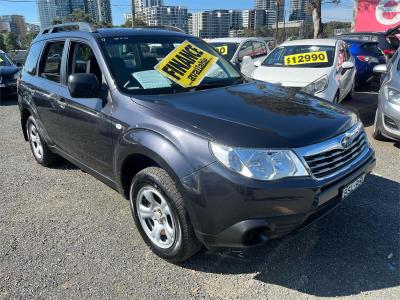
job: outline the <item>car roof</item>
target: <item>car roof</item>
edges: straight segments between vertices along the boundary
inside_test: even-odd
[[[372,35],[385,35],[385,32],[370,32],[366,31],[364,32],[354,32],[344,33],[337,36],[341,37],[339,36],[354,35],[367,35],[365,34]]]
[[[91,32],[83,30],[78,30],[60,31],[52,33],[41,33],[36,36],[35,41],[38,41],[43,39],[47,39],[65,37],[65,38],[72,37],[78,37],[93,36],[99,38],[115,37],[140,36],[170,36],[193,37],[187,34],[169,30],[164,29],[144,28],[100,28],[95,31]]]
[[[339,39],[333,39],[329,38],[331,39],[308,39],[298,40],[288,41],[281,44],[280,46],[286,46],[305,45],[310,45],[329,46],[335,46],[338,40]]]
[[[255,40],[256,41],[260,41],[265,42],[265,40],[261,38],[255,37],[234,37],[230,38],[219,38],[207,39],[203,39],[207,42],[211,42],[226,43],[241,43],[245,41],[251,40],[251,41]]]

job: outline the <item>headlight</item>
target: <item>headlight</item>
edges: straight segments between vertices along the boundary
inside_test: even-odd
[[[311,94],[316,94],[321,92],[325,90],[328,86],[329,81],[327,75],[324,75],[324,76],[318,79],[313,82],[302,88],[302,91]]]
[[[304,166],[296,155],[290,150],[279,150],[257,149],[235,148],[221,145],[211,142],[210,144],[213,155],[217,158],[218,161],[231,170],[236,172],[246,177],[265,181],[278,179],[286,177],[299,176],[307,176],[309,175]]]
[[[394,104],[400,105],[400,91],[397,90],[389,87],[386,84],[383,88],[383,93],[386,99],[390,102]]]

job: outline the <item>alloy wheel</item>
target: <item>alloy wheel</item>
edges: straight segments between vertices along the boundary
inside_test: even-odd
[[[139,190],[136,199],[136,209],[139,220],[144,231],[153,244],[164,249],[170,248],[174,244],[176,237],[176,224],[174,215],[172,210],[165,198],[156,188],[150,185],[146,185]]]
[[[39,133],[36,127],[32,122],[29,126],[28,131],[29,140],[31,144],[33,152],[36,158],[40,160],[43,158],[43,148],[42,141],[41,141]]]

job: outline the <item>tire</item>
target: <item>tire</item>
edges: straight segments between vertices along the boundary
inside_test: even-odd
[[[47,167],[53,164],[58,160],[58,156],[50,151],[46,143],[40,134],[38,128],[37,124],[33,116],[30,116],[27,121],[26,126],[27,133],[28,139],[32,153],[36,161],[43,166]]]
[[[346,100],[348,101],[353,99],[354,97],[355,83],[354,81],[352,87],[350,91],[346,96]]]
[[[388,138],[384,137],[377,125],[378,111],[377,109],[375,116],[373,131],[372,136],[373,134],[374,139],[380,141],[388,141]]]
[[[130,191],[130,201],[132,213],[135,223],[142,237],[146,243],[155,254],[164,259],[174,263],[181,262],[192,256],[200,250],[202,245],[196,238],[193,228],[186,210],[184,206],[183,198],[172,179],[165,170],[157,167],[149,167],[139,172],[132,180]]]

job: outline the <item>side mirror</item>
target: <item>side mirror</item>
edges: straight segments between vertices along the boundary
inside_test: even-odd
[[[95,75],[90,73],[78,73],[69,75],[68,80],[68,89],[72,97],[77,98],[99,98],[99,93],[100,85]]]
[[[351,69],[355,67],[354,63],[353,63],[349,61],[345,61],[347,62],[343,62],[342,67],[344,69]]]
[[[376,65],[373,69],[373,72],[376,73],[387,73],[387,66],[384,64],[378,64],[380,65]]]
[[[262,65],[262,61],[255,61],[254,64],[255,67],[260,67]]]
[[[16,65],[17,67],[22,68],[24,64],[23,62],[17,62]]]

